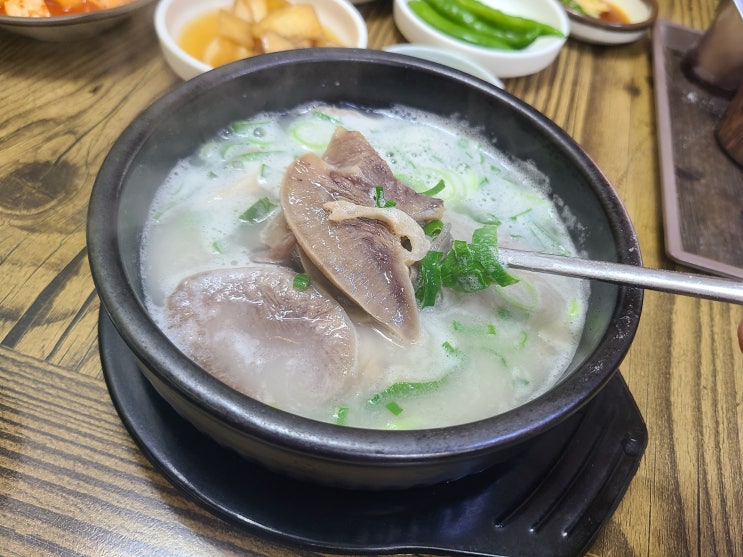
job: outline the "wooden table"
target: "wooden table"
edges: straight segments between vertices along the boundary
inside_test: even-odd
[[[96,173],[112,143],[139,111],[179,82],[160,56],[149,10],[101,37],[69,44],[45,43],[0,33],[0,435],[0,555],[308,555],[255,537],[209,514],[170,485],[137,448],[118,418],[104,384],[97,346],[98,303],[85,254],[86,205]],[[743,555],[743,360],[733,334],[743,312],[738,306],[647,292],[639,332],[621,370],[648,425],[649,442],[637,474],[621,504],[596,540],[590,555]],[[579,142],[615,184],[637,229],[646,266],[674,269],[664,250],[650,36],[633,44],[615,47],[593,46],[570,40],[553,66],[533,76],[506,80],[506,89],[546,113]],[[715,1],[681,2],[661,1],[660,18],[704,30],[714,15]],[[392,22],[390,0],[380,0],[360,7],[368,22],[372,48],[402,41]]]

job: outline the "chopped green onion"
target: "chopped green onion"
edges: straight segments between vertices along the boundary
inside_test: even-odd
[[[450,356],[454,356],[455,357],[460,358],[464,355],[460,350],[447,341],[442,343],[442,347],[446,353]]]
[[[303,291],[307,289],[311,283],[311,279],[309,275],[301,273],[295,275],[293,282],[293,288],[297,290]]]
[[[213,253],[220,255],[223,253],[218,243],[216,241],[211,244]]]
[[[386,200],[384,195],[384,191],[382,186],[376,186],[375,191],[373,197],[375,204],[377,208],[388,208],[396,206],[396,202],[391,200]]]
[[[235,133],[254,133],[254,130],[258,129],[262,129],[262,126],[269,125],[271,124],[271,120],[251,121],[241,120],[230,123],[230,129]]]
[[[333,416],[335,421],[335,425],[346,425],[348,416],[349,408],[345,406],[338,406],[335,411]]]
[[[441,267],[442,285],[463,292],[472,292],[484,289],[493,284],[505,286],[519,282],[508,273],[497,257],[497,227],[490,225],[474,230],[471,244],[460,240],[455,240],[452,249],[443,261]]]
[[[465,325],[458,321],[452,321],[452,327],[455,332],[459,332],[467,334],[486,335],[496,335],[496,329],[493,324],[479,325]]]
[[[582,5],[578,1],[572,0],[561,0],[561,3],[567,7],[575,11],[585,15],[588,15]]]
[[[570,317],[574,319],[578,316],[580,307],[578,300],[574,299],[569,302],[568,307],[568,313]]]
[[[318,111],[311,111],[312,118],[301,118],[292,124],[288,131],[291,138],[303,147],[318,151],[324,151],[337,127],[343,123],[333,117]]]
[[[425,191],[421,192],[422,195],[433,196],[438,194],[445,189],[445,183],[442,178],[436,185],[429,189]]]
[[[529,213],[534,209],[530,208],[513,215],[508,218],[513,221],[517,220],[521,217]]]
[[[260,160],[266,157],[271,155],[282,154],[281,151],[253,150],[251,150],[232,156],[230,162],[234,164],[245,162],[251,162]]]
[[[500,360],[501,364],[504,368],[508,368],[508,362],[503,354],[495,350],[488,347],[484,347],[483,349],[487,352],[491,353],[495,356]]]
[[[426,236],[432,238],[436,238],[440,234],[443,229],[443,225],[442,221],[438,220],[432,220],[427,223],[423,226],[423,230]]]
[[[231,131],[249,143],[264,147],[269,145],[277,139],[272,137],[271,128],[272,122],[268,120],[263,121],[241,121],[233,122],[230,126]]]
[[[429,307],[435,305],[438,294],[441,288],[441,268],[440,263],[443,256],[442,252],[433,251],[429,251],[419,263],[419,267],[418,272],[415,277],[415,282],[414,286],[416,298],[421,308]]]
[[[339,120],[321,111],[313,110],[312,112],[312,116],[320,120],[326,121],[338,126],[344,124]]]
[[[501,224],[501,220],[495,215],[491,213],[485,215],[481,215],[473,216],[474,219],[481,224],[486,225],[492,225],[497,226]]]
[[[278,205],[270,200],[266,197],[263,197],[250,206],[244,213],[240,215],[239,219],[244,222],[251,224],[257,224],[267,220],[278,206]]]
[[[498,258],[497,243],[497,225],[487,225],[474,231],[471,244],[461,240],[454,240],[450,252],[442,259],[440,252],[430,251],[419,263],[419,267],[414,286],[416,298],[421,308],[434,305],[441,287],[444,286],[460,292],[473,292],[484,289],[491,285],[507,286],[519,282],[516,278],[509,274]]]
[[[394,401],[392,401],[385,405],[385,406],[390,412],[396,416],[402,413],[403,412],[403,408],[399,406],[399,404]]]
[[[524,330],[521,331],[520,339],[516,346],[519,349],[523,349],[525,346],[528,339],[528,333]]]
[[[392,384],[384,390],[375,394],[368,399],[367,403],[371,405],[375,405],[388,402],[396,398],[428,393],[438,388],[448,380],[448,376],[445,376],[438,380],[426,382],[400,382]]]

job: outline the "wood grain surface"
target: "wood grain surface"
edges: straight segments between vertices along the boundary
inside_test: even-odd
[[[98,302],[88,266],[85,235],[87,201],[99,167],[116,138],[139,112],[179,81],[162,59],[152,25],[152,10],[143,11],[101,37],[70,43],[48,43],[0,33],[0,556],[99,555],[315,555],[312,551],[284,547],[243,532],[215,517],[174,489],[136,447],[116,414],[103,381],[97,343]],[[636,477],[609,523],[602,530],[589,553],[596,556],[743,555],[743,359],[734,336],[743,308],[732,305],[647,292],[638,336],[620,369],[648,425],[649,443]],[[554,64],[536,75],[506,80],[506,90],[545,113],[579,142],[614,184],[636,227],[646,266],[683,270],[665,255],[650,34],[633,44],[608,47],[569,41]],[[697,29],[706,29],[715,13],[716,1],[660,0],[660,18]],[[391,0],[380,0],[359,6],[369,26],[371,48],[404,41],[393,25]]]

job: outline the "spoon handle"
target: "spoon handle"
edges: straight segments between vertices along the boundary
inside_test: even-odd
[[[511,249],[499,248],[500,258],[508,267],[573,277],[594,279],[613,283],[640,287],[653,290],[686,295],[718,301],[743,304],[743,281],[641,267],[637,266],[524,251]]]

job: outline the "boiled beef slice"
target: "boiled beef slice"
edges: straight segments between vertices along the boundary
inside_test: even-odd
[[[360,133],[338,128],[322,158],[312,154],[303,155],[289,167],[282,183],[280,199],[286,221],[302,250],[320,272],[343,293],[399,339],[412,343],[420,337],[420,326],[414,290],[410,276],[409,258],[403,246],[404,239],[385,222],[377,218],[355,218],[331,220],[326,204],[342,201],[361,206],[375,207],[375,195],[381,186],[385,199],[395,201],[394,210],[403,212],[418,223],[441,218],[444,210],[441,200],[419,194],[395,178],[386,163]]]

